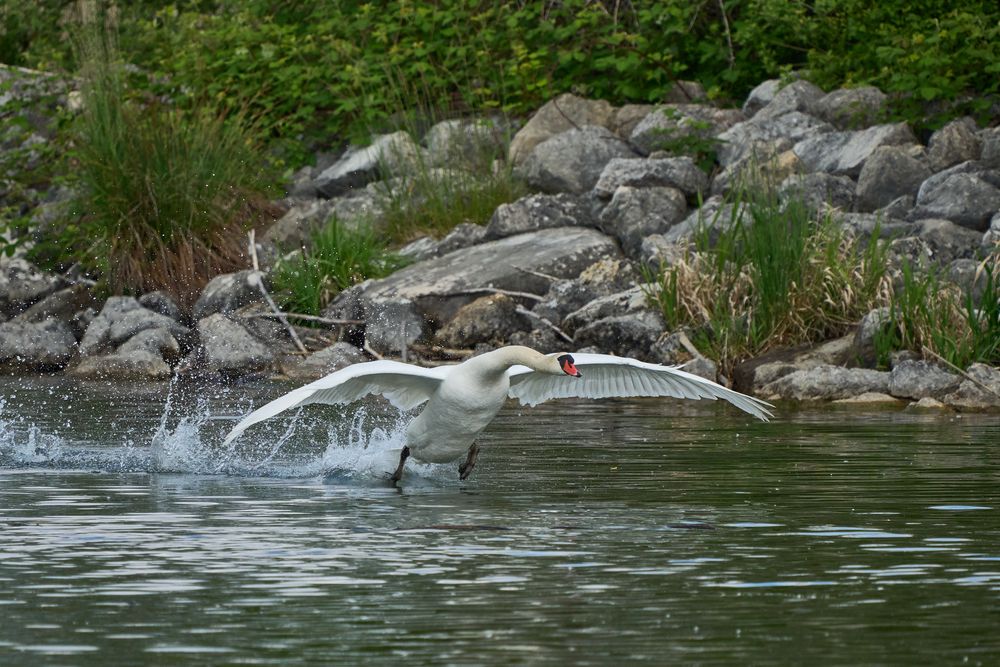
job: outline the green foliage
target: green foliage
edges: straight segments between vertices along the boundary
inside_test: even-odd
[[[76,206],[79,215],[67,221],[54,243],[35,252],[60,247],[101,272],[113,291],[165,290],[187,305],[212,275],[244,266],[245,229],[267,216],[261,193],[265,181],[261,159],[250,144],[238,118],[226,118],[198,108],[187,114],[154,104],[143,107],[125,101],[123,73],[112,34],[89,25],[81,41],[84,110],[79,121],[73,169],[82,195]]]
[[[782,204],[768,190],[738,191],[728,220],[721,220],[724,209],[698,234],[695,252],[661,272],[649,298],[662,313],[669,328],[692,327],[694,343],[701,351],[722,362],[727,369],[737,362],[779,346],[819,341],[845,333],[865,312],[888,295],[887,246],[874,241],[864,247],[829,218],[816,219],[805,202],[793,199]],[[724,227],[721,233],[710,234],[710,228]]]
[[[278,263],[271,275],[278,297],[287,311],[318,316],[326,304],[341,291],[362,280],[386,276],[404,265],[402,258],[387,251],[385,238],[366,223],[357,227],[348,227],[335,218],[314,234],[307,248]]]
[[[683,116],[674,108],[667,107],[661,110],[667,118],[676,123],[677,127],[669,127],[653,130],[653,149],[666,151],[675,155],[690,156],[703,171],[710,173],[713,169],[717,160],[717,151],[719,142],[713,135],[713,125],[709,121],[692,118],[687,118],[682,121]]]

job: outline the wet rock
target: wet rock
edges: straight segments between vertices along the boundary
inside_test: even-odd
[[[950,409],[947,405],[938,400],[931,397],[923,397],[918,401],[907,406],[907,411],[949,411]]]
[[[747,121],[736,124],[719,135],[720,144],[717,150],[718,162],[724,166],[728,166],[742,159],[753,156],[762,159],[768,154],[777,151],[769,151],[768,147],[782,140],[779,151],[790,148],[795,142],[817,134],[833,131],[834,127],[819,119],[798,111],[794,111],[776,117],[766,116],[762,113]]]
[[[953,120],[932,134],[928,142],[928,156],[931,168],[936,172],[941,171],[962,162],[979,159],[981,148],[975,121],[970,116]]]
[[[889,393],[889,373],[870,369],[854,368],[850,369],[831,365],[820,365],[810,369],[794,371],[775,380],[762,388],[760,393],[767,399],[820,400],[842,399],[870,392]]]
[[[825,365],[843,365],[849,361],[853,361],[853,336],[845,336],[840,338],[813,345],[802,345],[791,348],[780,348],[741,363],[735,367],[733,375],[733,388],[744,393],[758,394],[770,383],[793,372],[810,369]]]
[[[198,321],[198,330],[205,368],[226,377],[233,377],[261,372],[269,369],[274,361],[273,353],[239,324],[229,319],[221,313],[216,313]]]
[[[931,171],[925,162],[912,156],[912,151],[903,146],[883,146],[876,149],[862,167],[858,180],[857,191],[858,208],[862,211],[871,211],[888,205],[900,197],[915,197],[920,185],[931,176]]]
[[[109,335],[112,324],[129,312],[143,308],[134,297],[114,296],[108,298],[98,315],[89,323],[80,343],[80,354],[86,356],[98,353],[109,345]]]
[[[171,318],[141,307],[127,311],[111,321],[107,331],[106,342],[112,346],[118,346],[143,331],[161,329],[167,331],[173,338],[184,340],[188,338],[190,331],[185,327]]]
[[[438,331],[435,339],[443,346],[455,348],[470,348],[481,343],[504,344],[515,331],[530,331],[531,323],[527,317],[517,312],[519,304],[509,296],[498,294],[479,298],[459,309],[454,318]]]
[[[15,321],[39,323],[51,318],[68,321],[78,312],[96,304],[96,300],[90,288],[83,284],[78,283],[66,288],[52,293],[36,303],[15,317]]]
[[[635,188],[666,187],[675,188],[683,192],[685,196],[693,198],[708,190],[708,178],[689,156],[659,159],[617,158],[613,159],[606,165],[594,187],[594,192],[598,197],[607,198],[612,197],[620,186],[627,186]]]
[[[595,226],[590,207],[584,199],[578,196],[569,194],[535,194],[523,197],[513,202],[498,206],[485,229],[483,239],[492,240],[529,232],[560,227]]]
[[[560,192],[583,193],[593,189],[607,163],[615,158],[633,158],[637,155],[624,141],[605,128],[597,126],[582,126],[559,134],[537,145],[519,168],[519,172],[531,187],[550,193]]]
[[[816,115],[819,101],[826,95],[821,89],[808,81],[799,79],[786,85],[776,92],[769,102],[754,114],[754,119],[763,120],[774,118],[793,112],[801,112],[811,115]]]
[[[49,372],[59,370],[67,364],[76,348],[76,340],[68,324],[62,320],[50,319],[42,322],[21,322],[13,321],[0,324],[0,369],[19,372]]]
[[[417,162],[420,154],[420,148],[406,132],[400,131],[394,133],[376,136],[368,147],[360,148],[351,148],[335,163],[320,174],[315,182],[317,192],[322,196],[329,198],[337,197],[388,174],[394,174]]]
[[[862,86],[857,88],[839,89],[832,91],[819,100],[815,106],[815,113],[821,118],[842,130],[850,130],[868,127],[874,124],[883,116],[888,98],[881,90],[872,86]]]
[[[815,211],[824,211],[828,206],[842,210],[852,210],[854,203],[856,185],[848,176],[838,176],[822,172],[809,174],[790,176],[779,186],[779,197],[782,202],[787,202],[794,199],[804,202],[809,209]]]
[[[884,393],[876,392],[866,392],[857,396],[834,400],[833,403],[843,405],[868,405],[872,406],[885,405],[898,405],[904,402],[900,399]]]
[[[336,371],[351,365],[367,361],[366,357],[357,347],[345,342],[339,342],[313,353],[304,359],[282,363],[282,372],[291,379],[303,382],[309,382],[317,380]]]
[[[167,379],[173,374],[169,365],[157,354],[143,350],[137,350],[126,354],[117,352],[105,355],[100,355],[84,358],[74,367],[70,370],[70,374],[81,379],[104,380],[119,380],[134,381]]]
[[[974,363],[967,368],[966,373],[971,379],[964,379],[957,389],[943,398],[944,403],[962,410],[976,410],[995,409],[1000,407],[1000,369],[980,363]]]
[[[200,320],[216,313],[227,313],[235,311],[250,304],[264,301],[259,285],[266,279],[266,274],[260,271],[245,270],[233,273],[219,275],[212,279],[205,287],[192,309],[192,315],[195,320]]]
[[[176,321],[182,320],[182,313],[180,309],[170,296],[161,291],[154,291],[141,296],[138,300],[139,304],[152,311],[166,316]]]
[[[646,360],[651,360],[650,349],[664,331],[665,325],[659,314],[648,310],[644,310],[624,315],[606,317],[590,323],[575,331],[574,340],[576,345],[593,347],[608,353]]]
[[[561,227],[512,236],[459,250],[440,257],[410,265],[383,279],[364,282],[354,295],[362,301],[407,300],[412,302],[415,313],[428,321],[440,323],[449,321],[461,306],[483,295],[479,289],[488,287],[541,294],[547,291],[550,281],[536,273],[561,278],[574,278],[584,269],[600,259],[622,257],[614,240],[592,229],[573,227]]]
[[[175,361],[179,359],[181,352],[181,346],[171,330],[167,328],[152,328],[141,331],[129,339],[119,347],[115,354],[126,356],[138,352],[146,352],[157,355],[161,360]]]
[[[719,382],[718,365],[713,361],[704,357],[696,357],[683,365],[683,370],[694,375],[707,379],[713,382]]]
[[[917,143],[916,139],[906,123],[871,126],[864,130],[830,132],[807,138],[795,144],[793,149],[807,171],[812,172],[820,171],[854,177],[858,176],[865,162],[879,146]]]
[[[600,221],[602,230],[618,239],[627,256],[638,257],[643,239],[649,235],[666,232],[672,226],[683,220],[687,209],[684,194],[679,190],[669,187],[636,188],[628,186],[621,186],[616,191],[611,201],[601,214]]]
[[[746,119],[740,111],[731,109],[719,109],[708,105],[688,104],[676,104],[659,107],[647,115],[634,129],[631,136],[631,142],[647,153],[670,146],[678,141],[697,139],[709,141],[733,125]]]
[[[385,296],[378,295],[363,298],[361,316],[365,323],[364,336],[366,344],[379,353],[399,353],[424,336],[429,328],[424,317],[413,300],[403,297],[389,295]]]
[[[940,398],[956,390],[962,382],[962,378],[936,365],[926,361],[904,361],[894,366],[890,372],[889,387],[889,393],[898,397],[916,399],[927,397]]]
[[[60,288],[64,285],[59,276],[43,272],[24,259],[14,258],[0,262],[0,313],[9,317],[16,315]]]
[[[575,128],[590,125],[610,128],[615,114],[614,107],[605,100],[588,100],[566,92],[541,107],[512,139],[509,150],[510,161],[515,164],[521,164],[537,145],[552,137]]]
[[[1000,208],[1000,190],[975,175],[966,173],[955,173],[931,188],[920,187],[915,207],[911,214],[911,218],[945,218],[970,229],[985,233],[991,218]]]

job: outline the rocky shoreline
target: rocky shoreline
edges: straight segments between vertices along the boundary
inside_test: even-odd
[[[871,361],[872,338],[886,314],[873,311],[849,335],[816,345],[775,351],[737,366],[728,379],[693,347],[683,331],[668,331],[662,315],[651,306],[644,276],[677,258],[698,230],[736,219],[724,197],[751,173],[775,185],[780,197],[799,197],[858,236],[891,238],[890,258],[936,268],[965,289],[975,286],[978,265],[1000,249],[1000,128],[979,128],[970,118],[955,119],[921,143],[905,123],[880,123],[886,95],[870,87],[825,92],[801,78],[783,86],[776,79],[757,86],[740,109],[724,109],[686,99],[704,97],[692,83],[674,104],[618,106],[565,94],[543,106],[514,133],[508,156],[533,193],[496,209],[487,225],[461,224],[441,239],[420,238],[399,250],[412,263],[384,279],[365,281],[341,293],[324,311],[321,330],[284,323],[269,303],[268,259],[303,242],[333,214],[346,223],[379,214],[380,192],[408,186],[407,170],[416,156],[436,169],[461,169],[455,160],[472,141],[512,130],[497,120],[446,121],[432,127],[418,143],[405,131],[373,138],[373,143],[299,171],[282,207],[288,212],[262,235],[255,249],[264,267],[215,277],[187,313],[162,292],[98,300],[88,281],[41,271],[19,255],[0,261],[0,367],[6,374],[65,373],[82,379],[161,380],[177,375],[223,380],[276,374],[303,381],[376,356],[433,362],[454,360],[506,344],[525,344],[545,352],[568,349],[614,353],[666,364],[687,363],[689,370],[769,400],[832,401],[863,405],[910,404],[919,409],[1000,410],[1000,370],[980,363],[961,370],[911,352],[894,353],[889,370],[875,370]],[[698,165],[698,148],[715,145],[717,165],[712,178]],[[55,191],[34,213],[40,223],[61,198]]]

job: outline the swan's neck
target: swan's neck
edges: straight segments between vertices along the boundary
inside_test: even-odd
[[[519,365],[526,366],[536,371],[551,374],[558,374],[562,373],[558,363],[554,358],[524,346],[508,346],[484,354],[477,358],[481,360],[485,371],[499,374],[506,373],[512,366]]]

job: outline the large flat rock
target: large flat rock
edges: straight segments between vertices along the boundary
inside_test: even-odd
[[[449,321],[460,307],[487,293],[479,289],[488,287],[545,295],[549,287],[549,280],[531,271],[561,278],[574,278],[587,267],[601,259],[622,257],[616,241],[590,228],[560,227],[512,236],[458,250],[443,256],[413,264],[386,278],[368,283],[359,296],[364,302],[409,301],[424,318],[439,324]]]

